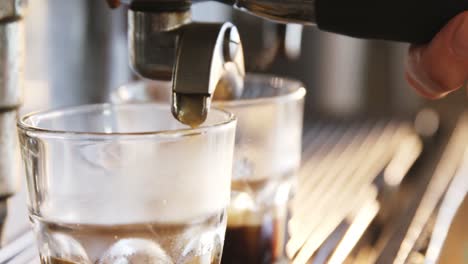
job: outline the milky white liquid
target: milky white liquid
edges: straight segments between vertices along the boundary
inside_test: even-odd
[[[223,243],[226,223],[223,211],[192,223],[176,224],[145,223],[122,225],[90,225],[51,223],[37,217],[31,217],[38,235],[41,263],[46,264],[102,264],[121,263],[144,264],[186,263],[195,264],[219,264]]]

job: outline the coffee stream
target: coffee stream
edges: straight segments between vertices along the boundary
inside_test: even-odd
[[[191,127],[196,128],[202,124],[206,119],[211,106],[210,102],[211,100],[210,95],[178,93],[173,93],[173,99],[172,112],[175,118],[182,123]],[[238,90],[242,89],[236,85],[235,81],[231,80],[228,78],[221,78],[217,85],[213,96],[213,100],[223,101],[239,99],[240,94]]]
[[[280,216],[265,212],[264,218],[258,223],[243,223],[240,225],[230,225],[228,219],[224,248],[221,260],[221,264],[269,264],[279,260],[282,255],[282,247],[285,231],[285,216]],[[188,94],[174,94],[174,104],[172,110],[175,118],[184,124],[188,125],[193,128],[200,126],[206,120],[210,105],[210,99],[209,95]],[[233,83],[221,79],[216,88],[213,100],[220,101],[234,100],[239,99],[242,93],[235,94],[235,88],[232,88]],[[244,188],[261,190],[264,186],[262,185],[256,186],[255,182],[242,182],[243,185],[247,184],[249,186],[243,186],[236,191],[245,191]],[[235,190],[238,183],[234,181],[232,187]],[[271,179],[267,177],[267,181],[271,183]],[[236,216],[228,214],[228,218]]]
[[[208,95],[190,94],[179,94],[174,94],[175,100],[172,110],[174,117],[180,122],[193,128],[195,128],[199,126],[206,120],[209,109],[209,100],[210,100]]]

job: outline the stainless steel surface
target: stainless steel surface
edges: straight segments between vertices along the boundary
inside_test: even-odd
[[[25,1],[9,0],[5,0],[0,3],[0,197],[5,197],[14,194],[19,187],[20,182],[20,171],[18,141],[16,131],[16,108],[21,104],[21,91],[23,84],[24,49],[25,41],[24,23],[22,17],[24,9]]]
[[[468,137],[468,115],[466,112],[460,119],[460,121],[454,131],[440,162],[437,167],[426,191],[423,196],[420,204],[417,209],[396,256],[393,262],[395,264],[403,264],[407,262],[410,254],[416,245],[417,241],[427,224],[430,218],[443,198],[452,179],[456,176],[465,152],[467,151]]]
[[[463,208],[462,204],[468,192],[468,147],[463,155],[462,165],[458,168],[457,172],[454,176],[442,201],[436,217],[427,247],[425,256],[426,258],[426,263],[437,263],[440,258],[447,240],[450,236],[449,231],[452,223],[455,219],[458,209]],[[466,260],[466,256],[462,256],[452,256],[453,261],[463,261],[462,258]],[[466,226],[461,229],[466,234],[460,234],[462,238],[457,240],[463,242],[463,235],[465,239],[468,235],[465,231],[467,227]],[[445,246],[446,247],[463,247],[463,245],[449,245]],[[459,251],[459,249],[454,248],[454,252]]]
[[[11,243],[1,249],[0,254],[0,263],[4,263],[13,258],[21,252],[28,249],[28,248],[32,248],[35,246],[34,235],[32,231],[31,229],[30,231],[26,232],[16,239]]]
[[[13,110],[12,111],[0,112],[0,198],[15,193],[20,186],[20,164],[18,142],[16,123],[17,111]]]
[[[16,17],[15,19],[0,21],[0,110],[19,106],[21,99],[21,90],[23,85],[24,47],[25,43],[24,28],[24,21],[20,18]]]
[[[177,38],[179,34],[176,30],[187,23],[191,22],[191,16],[190,11],[164,12],[145,12],[128,10],[128,33],[129,57],[131,66],[136,73],[143,77],[151,79],[168,80],[172,79],[172,73],[176,55],[177,42]]]
[[[238,29],[243,41],[245,58],[250,58],[245,62],[247,72],[253,72],[264,71],[270,68],[276,62],[278,58],[286,58],[289,64],[301,58],[303,49],[309,50],[310,48],[302,45],[303,43],[304,27],[299,24],[289,24],[285,25],[276,23],[253,16],[243,12],[233,11],[232,18],[228,18]]]
[[[242,93],[243,79],[245,75],[243,50],[239,35],[235,26],[230,23],[221,24],[193,23],[185,27],[180,39],[173,82],[173,89],[174,93],[213,95],[218,84],[221,79],[225,78],[233,84],[233,93],[235,97]]]
[[[26,248],[18,254],[16,255],[8,261],[5,263],[18,264],[39,264],[40,260],[39,256],[37,252],[37,248],[34,244],[34,238],[32,232],[30,235],[29,233],[31,241],[33,245]],[[3,263],[5,262],[0,262]]]
[[[177,55],[177,59],[174,70],[173,83],[173,91],[172,110],[175,117],[180,121],[188,114],[186,109],[197,111],[195,118],[203,117],[195,122],[203,122],[209,109],[212,96],[216,96],[215,92],[222,93],[224,98],[235,98],[241,94],[244,82],[243,79],[245,75],[243,50],[239,35],[235,26],[229,23],[220,24],[198,23],[193,23],[185,26],[179,40]]]
[[[308,133],[304,140],[307,144],[304,154],[305,160],[301,169],[297,192],[292,205],[292,217],[289,223],[290,239],[286,248],[289,257],[293,259],[293,263],[308,263],[312,257],[314,263],[340,263],[348,257],[370,224],[381,210],[381,204],[377,197],[386,186],[396,186],[395,178],[400,180],[406,176],[409,169],[420,155],[422,148],[422,143],[412,129],[410,124],[403,122],[371,122],[362,124],[355,124],[348,127],[331,125],[317,126]],[[408,160],[409,164],[399,162],[402,158]],[[395,170],[395,162],[399,166],[399,170]]]
[[[0,4],[0,111],[10,108],[15,108],[20,104],[23,75],[24,51],[24,24],[22,18],[25,6],[25,1],[21,0],[3,0]]]
[[[106,101],[110,90],[129,81],[132,77],[131,69],[128,65],[128,52],[126,38],[127,34],[126,27],[127,22],[126,11],[122,9],[111,10],[104,1],[88,0],[36,0],[30,1],[26,18],[28,33],[28,43],[34,43],[34,45],[27,45],[27,60],[26,79],[44,83],[44,89],[50,103],[49,107],[58,107],[90,103],[97,103]]]
[[[11,19],[15,17],[19,17],[23,16],[25,10],[26,0],[3,0],[0,4],[0,20],[6,20]]]
[[[238,31],[232,24],[228,23],[223,24],[191,23],[191,17],[190,10],[186,10],[185,1],[175,2],[133,1],[130,6],[128,22],[128,33],[130,56],[130,60],[133,70],[142,77],[154,80],[173,80],[172,112],[177,119],[183,123],[193,126],[201,124],[206,118],[216,87],[219,99],[231,99],[237,97],[241,92],[245,73],[243,51]],[[154,7],[162,8],[170,6],[176,11],[153,11]]]
[[[268,19],[276,22],[287,23],[314,24],[316,20],[315,5],[315,0],[217,0],[215,1],[234,6],[239,9],[260,17]],[[145,0],[123,0],[120,2],[133,5],[140,5],[149,8],[173,8],[177,5],[188,5],[190,1],[181,0],[177,1]],[[207,1],[205,0],[193,0],[194,3]]]
[[[221,2],[235,6],[235,7],[248,12],[254,15],[271,20],[282,23],[314,24],[316,20],[315,7],[315,0],[218,0]]]
[[[166,12],[156,11],[152,9],[175,9],[179,8],[183,10],[189,5],[187,1],[147,1],[129,0],[122,3],[130,4],[131,8],[138,6],[138,11],[130,11],[129,22],[130,61],[134,70],[140,75],[146,78],[165,80],[171,79],[171,72],[174,59],[174,52],[177,45],[176,41],[177,33],[172,31],[190,20],[188,11]],[[223,2],[264,18],[271,19],[278,22],[312,24],[315,19],[315,1],[311,0],[291,1],[279,1],[275,0],[263,1],[228,1]],[[258,64],[263,68],[270,64],[279,51],[284,48],[285,54],[291,58],[296,58],[300,52],[300,43],[302,32],[301,27],[288,25],[284,30],[279,26],[273,26],[275,33],[269,35],[280,39],[266,39],[264,43],[267,49],[254,51],[260,52]],[[166,34],[170,30],[173,34]],[[149,11],[143,11],[146,7]]]

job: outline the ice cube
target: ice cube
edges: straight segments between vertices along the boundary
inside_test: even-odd
[[[83,247],[80,243],[70,236],[60,233],[57,233],[47,236],[47,245],[49,253],[46,254],[52,257],[55,257],[69,261],[73,263],[77,263],[84,264],[91,263],[87,254]]]
[[[186,247],[185,247],[180,260],[176,263],[191,264],[204,264],[219,263],[219,258],[221,257],[222,249],[222,244],[220,236],[216,230],[211,230],[213,231],[208,231],[196,237],[192,238]]]
[[[120,240],[116,243],[99,259],[98,264],[136,264],[134,263],[143,264],[172,264],[173,262],[170,257],[166,253],[156,242],[145,239],[141,239],[132,238]]]

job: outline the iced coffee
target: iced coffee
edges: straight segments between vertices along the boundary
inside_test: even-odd
[[[284,257],[283,248],[288,237],[286,230],[286,223],[288,215],[288,202],[292,194],[295,176],[300,163],[303,108],[303,103],[305,91],[301,83],[296,81],[273,76],[257,75],[247,75],[242,95],[238,98],[224,98],[213,102],[213,106],[224,109],[235,114],[238,119],[234,157],[233,175],[230,205],[228,209],[228,225],[223,253],[222,263],[229,264],[253,264],[272,263]],[[112,97],[114,101],[119,103],[128,102],[169,101],[171,88],[170,83],[155,82],[140,82],[126,85],[117,90]]]
[[[286,257],[283,249],[288,237],[286,230],[288,214],[288,203],[293,193],[295,176],[300,164],[304,90],[299,82],[276,77],[258,76],[254,75],[247,77],[242,98],[233,101],[219,102],[214,104],[233,113],[238,117],[238,125],[234,155],[233,177],[231,191],[231,200],[228,210],[228,224],[222,262],[226,264],[263,264],[274,263]]]
[[[161,104],[124,105],[90,105],[30,115],[23,118],[19,124],[21,147],[27,174],[30,216],[37,239],[41,263],[105,264],[116,263],[149,264],[155,263],[220,264],[227,220],[226,211],[230,197],[230,188],[236,121],[232,114],[212,108],[205,123],[194,130],[177,122],[172,116],[169,105]]]

